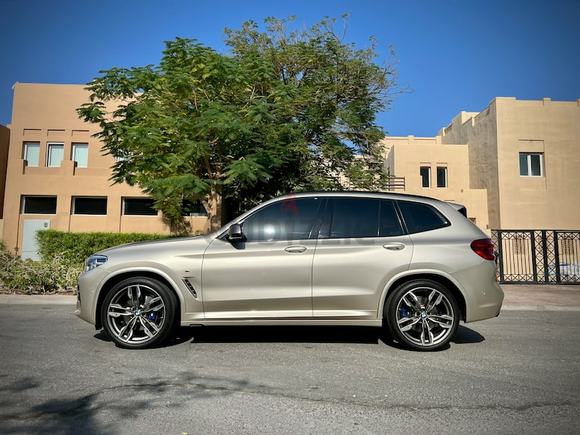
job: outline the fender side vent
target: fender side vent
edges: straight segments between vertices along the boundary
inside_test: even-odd
[[[198,297],[197,293],[195,289],[191,283],[188,278],[182,278],[182,280],[187,288],[193,296],[193,297],[197,299]]]

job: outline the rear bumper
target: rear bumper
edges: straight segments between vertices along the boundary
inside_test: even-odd
[[[467,323],[496,317],[499,315],[504,298],[504,293],[495,279],[495,263],[486,260],[486,264],[459,273],[456,277],[463,285],[466,304],[465,322]]]

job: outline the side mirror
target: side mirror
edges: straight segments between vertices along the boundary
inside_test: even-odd
[[[227,237],[230,242],[239,242],[244,240],[244,236],[242,230],[241,225],[236,223],[231,225],[228,230],[228,235]]]

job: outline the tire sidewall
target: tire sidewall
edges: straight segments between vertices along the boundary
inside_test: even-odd
[[[448,347],[449,343],[455,335],[458,329],[460,316],[459,307],[455,297],[446,287],[435,281],[424,279],[418,279],[403,284],[396,288],[388,297],[384,305],[383,315],[391,337],[403,346],[408,349],[420,351],[434,351]],[[442,342],[436,344],[431,346],[421,346],[409,340],[400,330],[397,324],[397,305],[404,294],[417,287],[425,287],[432,288],[442,293],[449,301],[453,310],[453,323],[449,333]]]
[[[177,299],[175,295],[166,285],[159,281],[151,278],[143,277],[132,277],[124,280],[115,285],[107,294],[104,299],[99,313],[103,329],[109,338],[119,347],[129,349],[143,349],[158,346],[168,338],[176,327]],[[110,328],[108,321],[108,307],[112,300],[118,292],[130,285],[135,285],[138,284],[153,288],[160,296],[165,306],[165,317],[163,325],[160,331],[151,339],[142,343],[135,344],[121,341]]]

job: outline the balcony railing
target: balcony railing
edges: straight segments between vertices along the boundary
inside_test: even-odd
[[[405,177],[403,177],[389,176],[389,182],[388,180],[387,190],[390,191],[394,191],[398,190],[403,191],[405,190]]]

